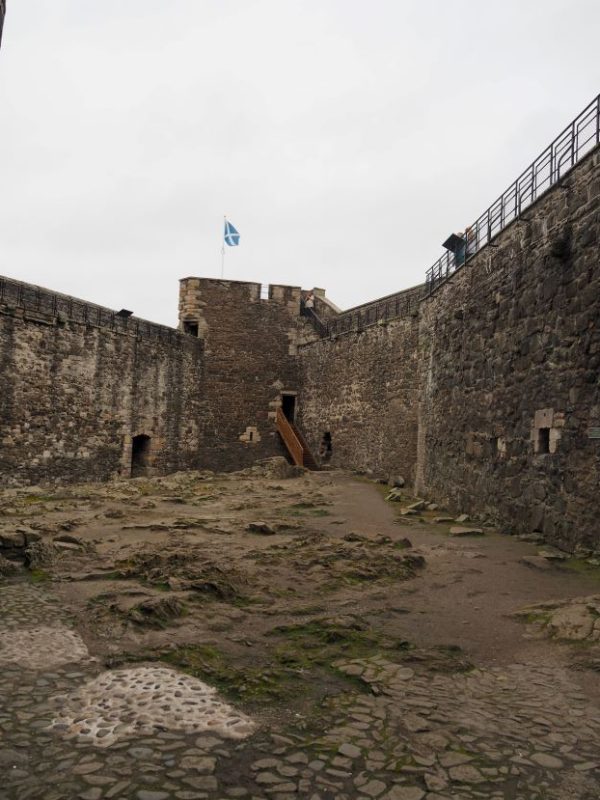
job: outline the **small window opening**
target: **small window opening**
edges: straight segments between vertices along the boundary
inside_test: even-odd
[[[328,431],[324,432],[320,447],[319,454],[323,462],[327,462],[331,459],[332,451],[332,440],[331,433]]]
[[[492,456],[494,456],[498,454],[498,438],[499,437],[494,436],[490,437],[490,451]]]
[[[149,458],[150,454],[151,438],[144,434],[133,437],[132,446],[131,477],[136,477],[148,475]]]
[[[546,454],[550,452],[550,428],[539,428],[538,433],[538,454]]]
[[[198,338],[199,332],[199,326],[198,322],[192,321],[183,321],[183,327],[184,333]]]
[[[253,431],[249,431],[249,441],[252,442],[254,437],[254,433]]]
[[[263,300],[268,300],[270,299],[269,294],[269,284],[261,284],[260,291],[260,299]]]
[[[289,394],[283,394],[281,398],[281,405],[282,411],[284,415],[289,422],[294,423],[295,419],[295,413],[296,399],[295,395]]]

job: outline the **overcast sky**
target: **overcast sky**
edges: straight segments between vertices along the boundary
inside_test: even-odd
[[[596,0],[505,0],[500,4],[469,0],[61,0],[8,0],[0,62],[0,273],[169,324],[176,324],[178,279],[187,276],[219,277],[223,213],[239,228],[241,245],[227,250],[225,273],[231,279],[325,287],[331,300],[344,308],[419,283],[450,232],[465,229],[600,90],[600,3]]]

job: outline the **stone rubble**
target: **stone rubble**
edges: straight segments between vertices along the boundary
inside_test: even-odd
[[[531,626],[551,638],[571,642],[586,642],[591,643],[600,642],[600,594],[562,601],[560,600],[543,602],[520,609],[515,616],[529,622]]]

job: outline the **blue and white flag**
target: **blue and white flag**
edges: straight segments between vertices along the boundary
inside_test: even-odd
[[[240,235],[234,226],[225,218],[224,235],[224,241],[227,245],[232,246],[239,246]]]

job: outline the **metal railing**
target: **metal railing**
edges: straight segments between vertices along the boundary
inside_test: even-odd
[[[426,290],[429,295],[473,255],[486,245],[509,224],[520,217],[521,213],[551,187],[560,180],[586,155],[600,144],[600,94],[562,132],[511,185],[466,231],[466,258],[457,260],[453,253],[447,252],[426,272]]]
[[[409,316],[417,311],[420,302],[424,294],[424,286],[419,286],[389,295],[353,308],[324,323],[326,335],[332,336],[353,331],[358,331],[377,324],[383,324],[396,318]]]
[[[0,277],[0,305],[14,306],[33,313],[45,314],[57,318],[63,317],[69,321],[117,330],[122,330],[138,335],[170,338],[182,335],[175,329],[134,317],[119,316],[115,311],[62,294],[8,278]]]

